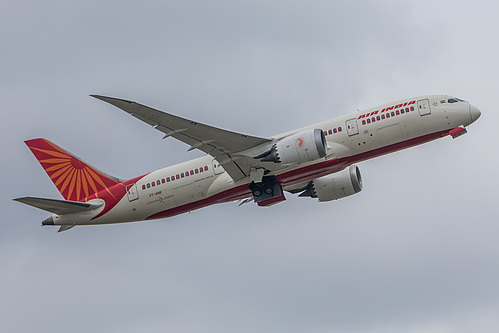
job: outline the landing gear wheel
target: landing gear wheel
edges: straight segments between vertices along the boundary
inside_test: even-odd
[[[252,190],[252,192],[253,196],[258,197],[262,194],[262,192],[261,185],[257,184],[255,184]]]
[[[258,205],[262,205],[260,203],[271,202],[268,200],[282,196],[282,187],[278,182],[275,176],[264,176],[261,182],[257,183],[253,181],[249,186],[249,190],[250,189],[253,196],[254,202],[258,203]]]

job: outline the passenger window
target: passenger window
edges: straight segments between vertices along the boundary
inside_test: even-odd
[[[151,185],[153,188],[155,186],[155,182],[152,182]]]
[[[339,127],[338,130],[338,132],[342,132],[342,127]]]
[[[362,123],[362,125],[366,125],[366,120],[363,120]]]
[[[208,166],[205,166],[204,169],[206,171],[208,171]]]
[[[147,183],[147,188],[150,188],[150,183]]]
[[[377,121],[380,121],[381,117],[380,119],[380,116],[378,116],[376,117]]]
[[[401,114],[404,114],[405,113],[404,109],[401,109]]]
[[[175,178],[178,180],[180,177],[178,173]]]
[[[327,132],[331,135],[332,134],[332,130],[330,130]]]
[[[385,120],[383,119],[385,119],[385,115],[383,114],[381,117],[381,119]]]
[[[142,185],[142,190],[145,190],[146,189],[146,185]]]
[[[371,120],[369,119],[367,119],[367,123],[370,124],[371,122]]]
[[[395,114],[392,110],[391,115],[393,118],[395,115]]]
[[[413,111],[416,109],[413,107],[410,108],[412,112]]]

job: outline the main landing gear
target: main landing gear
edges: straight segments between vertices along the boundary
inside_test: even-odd
[[[253,182],[248,186],[252,192],[254,200],[256,203],[263,201],[276,197],[282,196],[282,189],[275,176],[264,176],[261,182]]]

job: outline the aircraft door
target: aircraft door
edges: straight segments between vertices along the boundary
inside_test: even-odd
[[[350,137],[359,133],[359,131],[357,123],[357,119],[353,118],[354,119],[347,120],[346,123],[347,132]]]
[[[430,114],[431,114],[430,104],[428,99],[421,99],[423,100],[418,100],[417,105],[420,115],[423,116]]]
[[[213,159],[212,167],[213,167],[214,174],[217,175],[222,173],[225,172],[225,171],[218,161],[215,159]]]
[[[128,198],[130,202],[135,200],[139,199],[139,196],[136,183],[128,185],[127,184],[126,190],[127,188],[127,192]]]

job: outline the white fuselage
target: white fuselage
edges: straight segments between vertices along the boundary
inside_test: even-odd
[[[463,101],[449,103],[450,96],[425,96],[398,101],[322,122],[275,136],[276,140],[306,129],[321,129],[325,132],[329,154],[323,158],[306,163],[283,165],[272,173],[284,188],[309,181],[338,171],[351,164],[430,141],[447,135],[449,131],[460,126],[469,126],[479,115],[479,111],[471,105]],[[149,173],[127,188],[128,192],[111,210],[96,218],[104,206],[86,215],[78,214],[55,216],[56,224],[99,224],[137,221],[171,216],[213,204],[252,197],[248,186],[250,182],[249,177],[235,182],[211,156],[205,156]],[[101,198],[92,201],[102,202]]]

